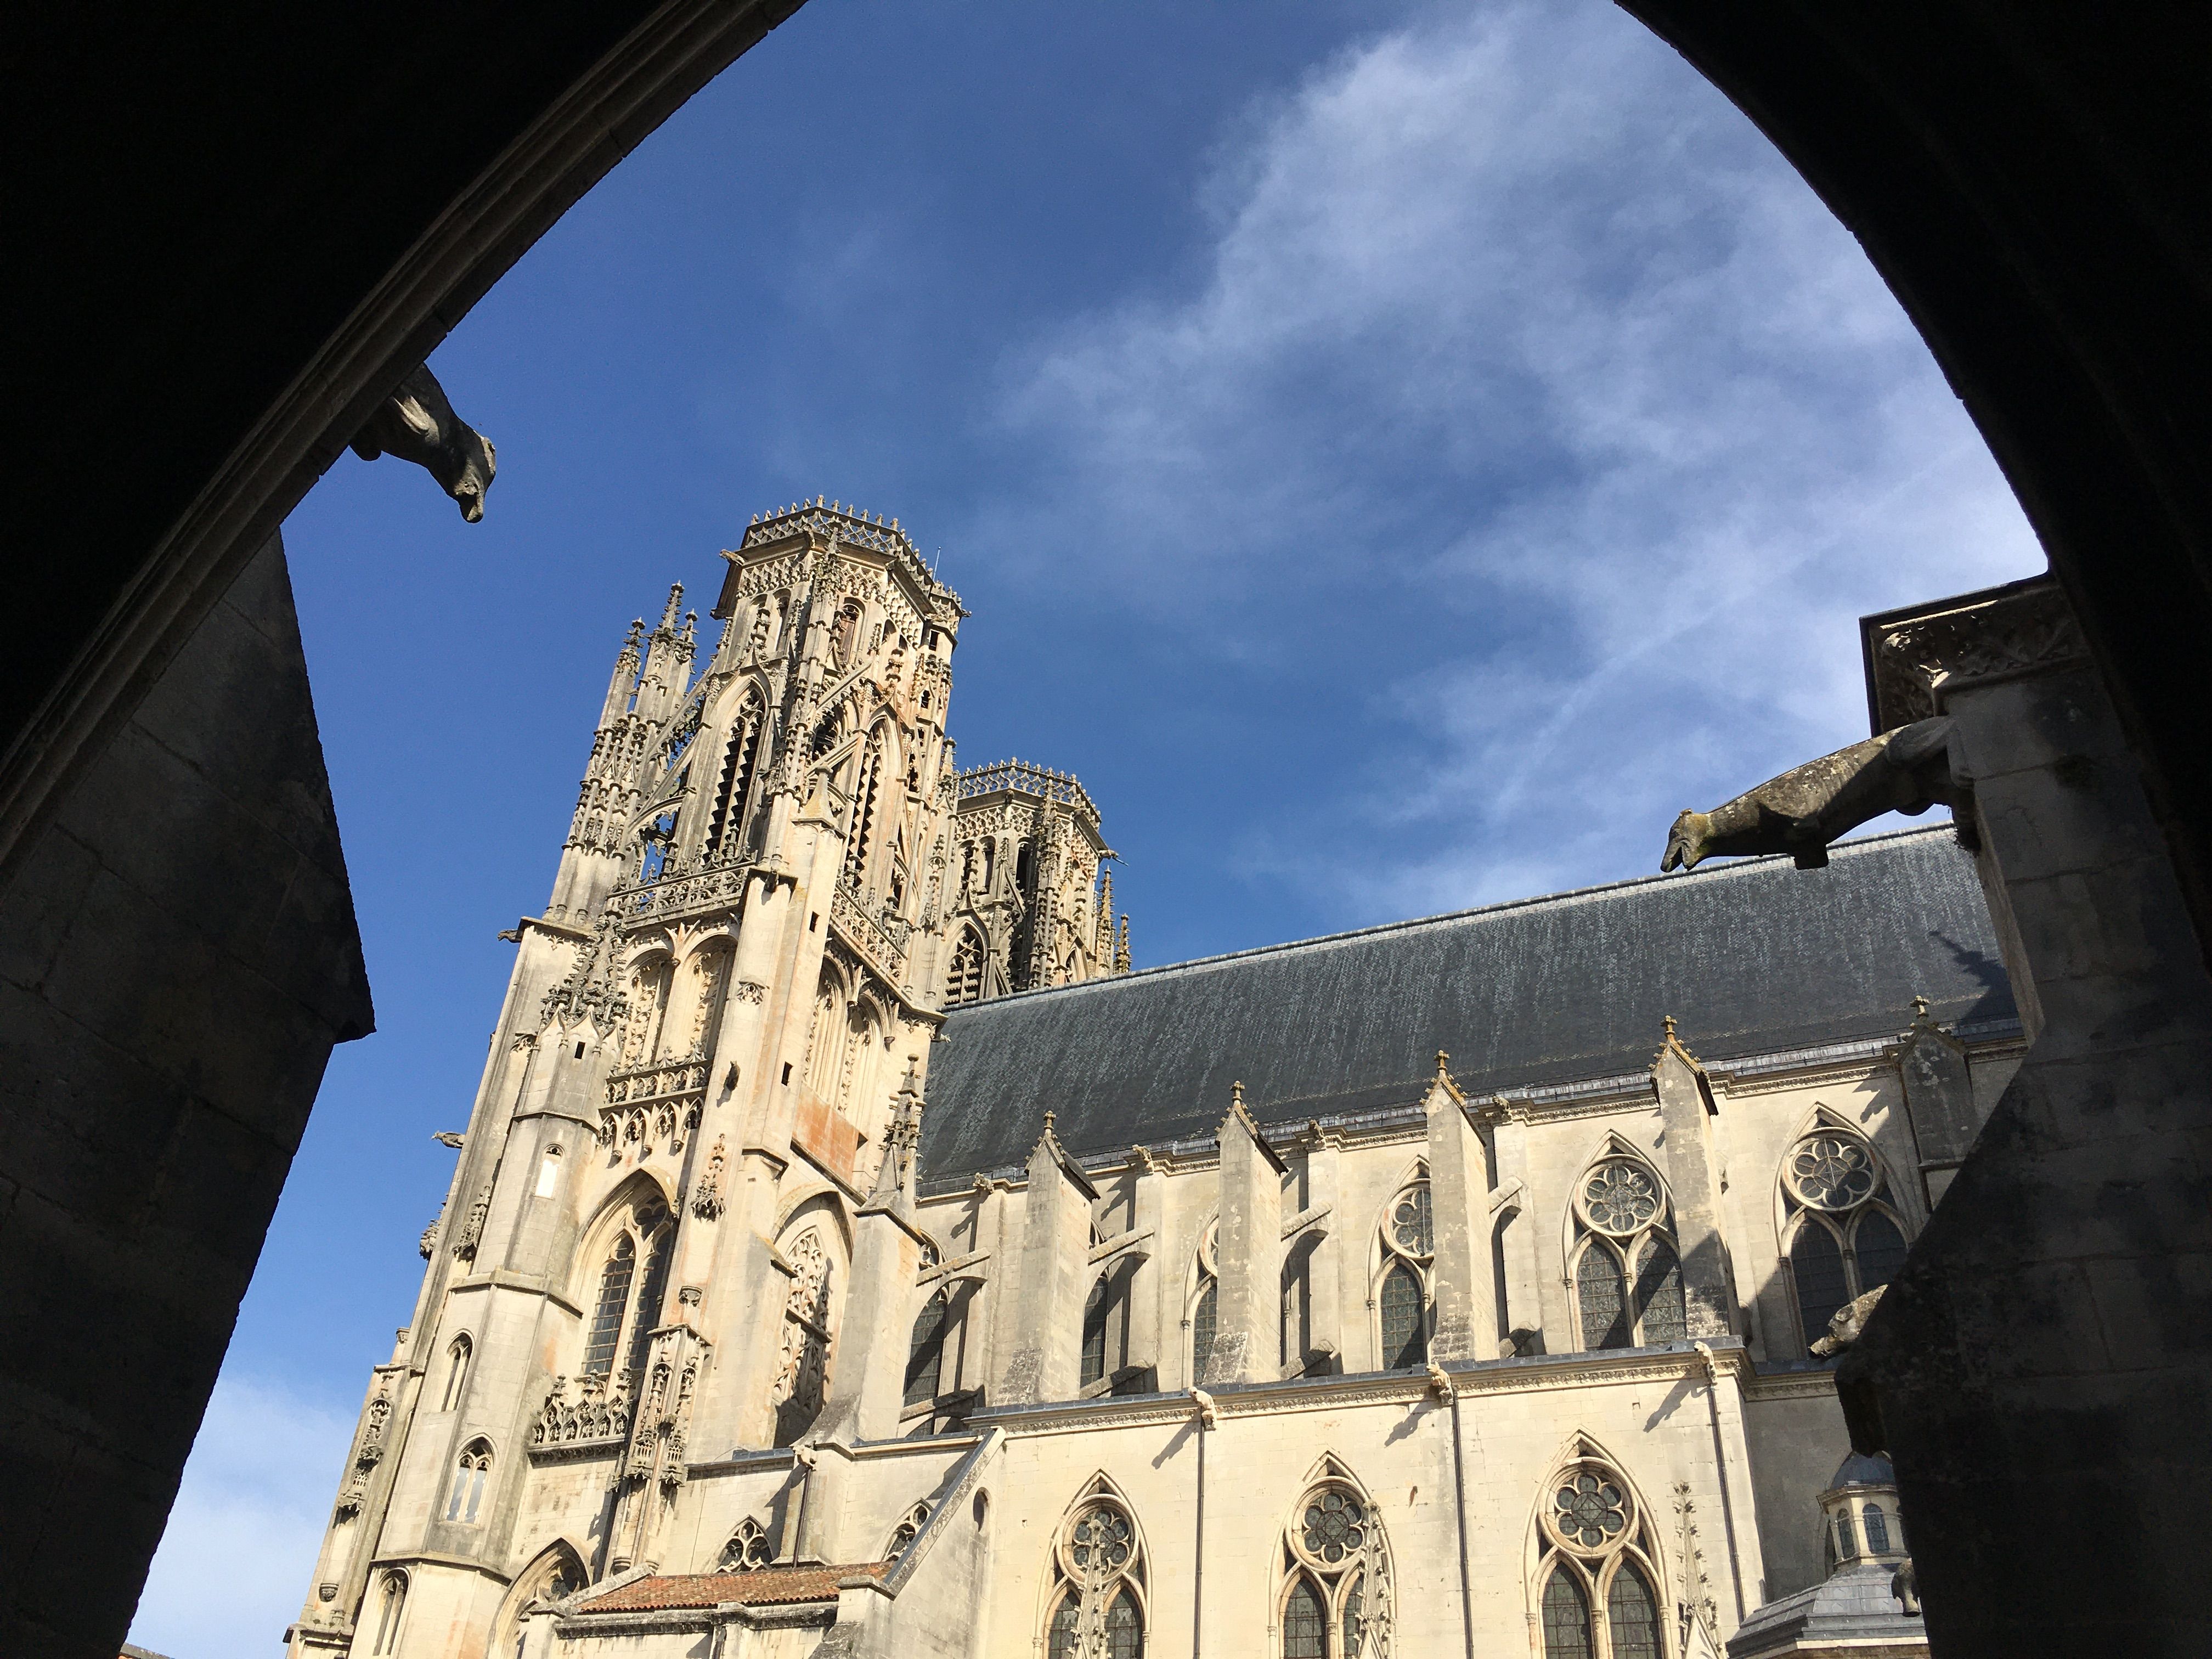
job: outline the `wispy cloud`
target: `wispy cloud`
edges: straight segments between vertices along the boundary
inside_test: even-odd
[[[225,1659],[281,1650],[283,1632],[301,1612],[354,1423],[331,1402],[310,1401],[273,1383],[225,1372],[212,1396],[132,1626],[131,1641],[176,1659]]]
[[[1213,240],[1188,289],[1078,319],[1014,356],[1003,418],[1038,446],[1037,488],[1007,505],[991,541],[1005,550],[1046,544],[1035,522],[1078,507],[1127,576],[1106,597],[1170,629],[1243,603],[1263,676],[1269,622],[1336,606],[1368,696],[1359,734],[1309,815],[1243,837],[1240,861],[1265,878],[1310,886],[1353,834],[1367,855],[1339,890],[1350,921],[1462,904],[1650,866],[1668,817],[1864,733],[1852,618],[1866,611],[2031,573],[2043,562],[2013,498],[1913,331],[1852,240],[1756,131],[1674,55],[1612,6],[1589,3],[1449,9],[1346,51],[1241,119],[1222,142],[1204,192]]]

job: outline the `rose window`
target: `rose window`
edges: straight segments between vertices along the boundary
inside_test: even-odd
[[[1588,1177],[1583,1193],[1583,1209],[1592,1227],[1616,1237],[1630,1236],[1654,1219],[1661,1209],[1661,1198],[1655,1178],[1647,1169],[1626,1160],[1614,1160],[1598,1166]]]
[[[1625,1531],[1628,1523],[1629,1500],[1624,1489],[1610,1479],[1586,1469],[1571,1474],[1560,1484],[1555,1494],[1554,1525],[1565,1541],[1591,1551],[1601,1548]]]
[[[1433,1253],[1431,1189],[1425,1184],[1407,1188],[1394,1204],[1391,1219],[1392,1236],[1399,1249],[1414,1256],[1425,1257]]]
[[[1790,1157],[1789,1183],[1801,1200],[1817,1208],[1833,1211],[1848,1210],[1872,1195],[1877,1182],[1872,1153],[1862,1142],[1838,1135],[1822,1135],[1802,1142]]]
[[[1367,1522],[1363,1507],[1356,1498],[1340,1490],[1330,1489],[1318,1495],[1306,1506],[1301,1522],[1300,1539],[1304,1553],[1327,1565],[1334,1566],[1358,1554],[1364,1547]]]
[[[1132,1552],[1132,1528],[1127,1517],[1117,1510],[1099,1505],[1085,1512],[1076,1523],[1071,1533],[1069,1554],[1082,1576],[1102,1577],[1119,1572],[1129,1561]]]

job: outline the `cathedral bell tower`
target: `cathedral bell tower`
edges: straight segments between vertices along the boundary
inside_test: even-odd
[[[511,1651],[526,1587],[582,1583],[658,1559],[696,1450],[790,1443],[819,1415],[829,1384],[830,1310],[852,1270],[850,1233],[837,1218],[872,1192],[926,1070],[944,996],[945,880],[957,786],[944,727],[962,606],[896,524],[818,499],[756,518],[733,552],[714,614],[723,628],[703,666],[678,587],[651,633],[635,623],[618,654],[547,908],[511,933],[520,947],[446,1206],[422,1241],[428,1263],[412,1325],[373,1378],[339,1498],[292,1653]],[[506,1593],[533,1471],[556,1455],[602,1492],[588,1538],[550,1542]],[[389,1612],[396,1647],[354,1644]]]

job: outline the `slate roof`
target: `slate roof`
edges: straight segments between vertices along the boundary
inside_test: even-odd
[[[1690,1049],[1708,1062],[1888,1036],[1905,1026],[1914,994],[1929,996],[1938,1020],[1970,1025],[2017,1018],[1972,860],[1944,825],[1838,843],[1826,871],[1799,872],[1786,857],[1741,860],[1207,959],[984,1002],[951,1012],[931,1060],[921,1162],[928,1186],[1024,1161],[1050,1109],[1061,1144],[1078,1155],[1212,1135],[1237,1079],[1263,1125],[1375,1110],[1418,1099],[1443,1048],[1462,1087],[1477,1095],[1636,1073],[1648,1066],[1670,1012]]]
[[[586,1614],[625,1612],[711,1609],[720,1605],[779,1605],[836,1601],[840,1579],[883,1577],[893,1563],[878,1561],[846,1565],[766,1567],[750,1571],[690,1575],[657,1575],[641,1577],[577,1605],[574,1611]]]

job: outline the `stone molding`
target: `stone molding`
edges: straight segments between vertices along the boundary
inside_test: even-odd
[[[1911,608],[1863,617],[1861,629],[1872,727],[1876,735],[1942,713],[1949,694],[1963,687],[2021,677],[2088,659],[2087,647],[2071,608],[2054,579],[2045,575],[1946,600],[1935,609]]]

